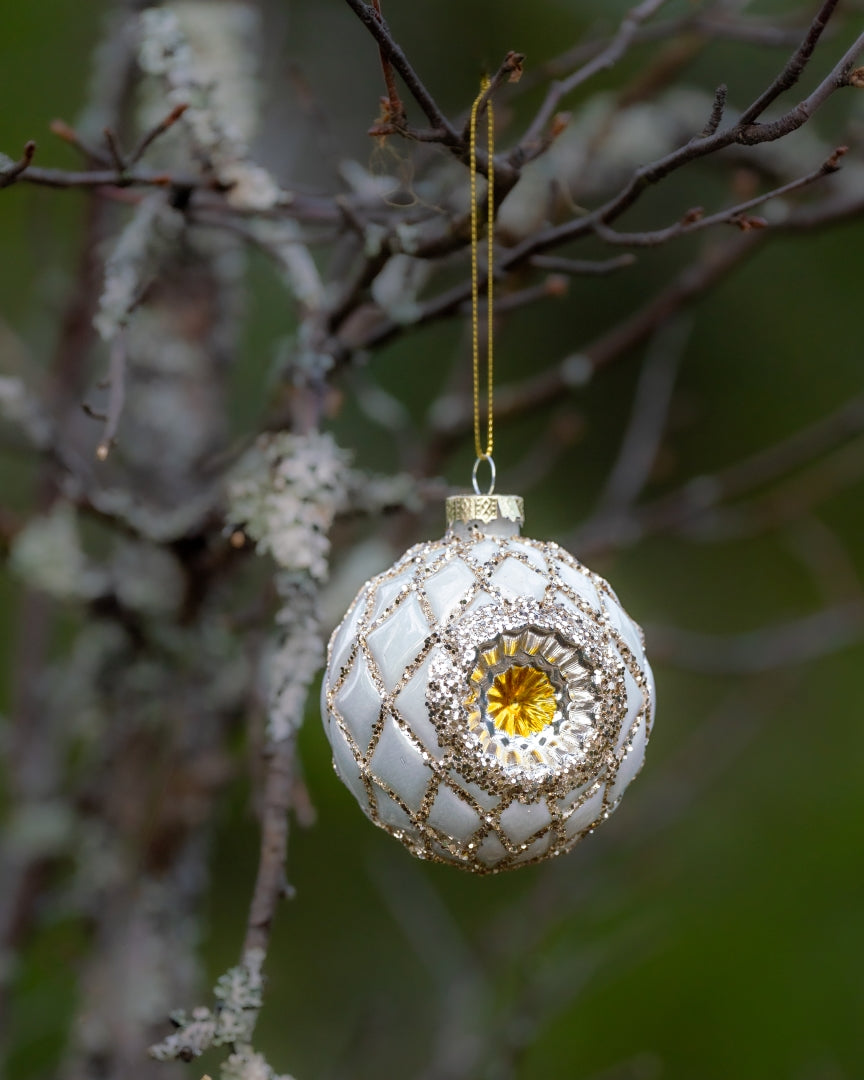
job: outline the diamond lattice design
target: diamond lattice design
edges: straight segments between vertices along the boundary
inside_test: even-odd
[[[621,794],[640,769],[654,714],[654,688],[640,630],[624,611],[608,584],[556,545],[518,536],[491,536],[477,530],[418,545],[365,586],[331,641],[322,693],[322,709],[337,772],[370,818],[418,855],[486,874],[544,859],[568,850],[614,810]],[[492,680],[512,663],[536,667],[555,689],[555,710],[546,699],[531,732],[513,732],[512,744],[490,747],[483,739],[485,697],[472,692],[471,672],[488,670]],[[494,639],[500,643],[484,662],[477,659]],[[468,737],[471,710],[476,714],[473,744]],[[510,737],[492,724],[497,739]]]
[[[351,735],[361,754],[365,754],[372,738],[374,726],[379,719],[381,711],[381,699],[372,680],[364,656],[361,654],[356,656],[334,700],[338,711],[343,712],[346,708],[352,716]]]

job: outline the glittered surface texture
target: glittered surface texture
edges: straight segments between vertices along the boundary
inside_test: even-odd
[[[395,565],[366,584],[332,639],[322,693],[322,709],[337,771],[367,815],[419,857],[449,863],[480,873],[498,872],[566,852],[608,816],[641,766],[654,712],[653,684],[640,632],[606,582],[552,542],[451,530],[443,539],[412,547]]]

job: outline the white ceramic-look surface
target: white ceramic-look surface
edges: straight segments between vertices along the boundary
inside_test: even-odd
[[[653,681],[639,627],[626,613],[608,584],[555,544],[464,529],[411,549],[389,570],[366,583],[331,639],[322,691],[322,713],[337,772],[370,819],[398,838],[416,855],[452,863],[479,872],[493,872],[567,851],[615,809],[622,793],[641,768],[654,717]],[[545,611],[568,614],[602,643],[607,666],[593,675],[605,704],[589,763],[567,791],[553,777],[508,787],[500,768],[485,775],[475,762],[465,761],[429,705],[430,665],[450,649],[460,627],[478,611],[518,606],[524,600],[540,623]],[[453,661],[470,666],[475,660],[466,655]]]

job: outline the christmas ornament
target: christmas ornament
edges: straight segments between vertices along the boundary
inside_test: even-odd
[[[556,544],[522,537],[523,505],[519,497],[494,494],[492,378],[491,273],[488,277],[488,422],[486,447],[480,444],[477,239],[474,144],[478,104],[485,100],[485,85],[471,112],[472,269],[475,446],[474,495],[448,498],[445,537],[413,546],[392,567],[365,584],[330,641],[322,694],[322,713],[336,771],[369,818],[420,857],[450,863],[480,873],[492,873],[545,859],[569,850],[616,809],[623,792],[640,769],[653,722],[655,693],[641,630],[624,611],[609,584]],[[485,461],[493,474],[488,494],[480,494],[476,472]],[[492,173],[489,169],[489,267],[492,263]]]
[[[642,763],[654,716],[654,687],[639,627],[627,616],[609,585],[556,544],[521,537],[522,501],[516,497],[491,495],[447,499],[448,531],[442,539],[417,545],[363,587],[330,642],[321,706],[337,772],[369,817],[420,857],[456,864],[478,872],[498,871],[564,853],[612,812]]]

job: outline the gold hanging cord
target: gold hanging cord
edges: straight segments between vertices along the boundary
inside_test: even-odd
[[[486,98],[487,126],[487,340],[487,425],[485,450],[481,441],[480,404],[479,290],[479,276],[478,259],[479,231],[477,197],[477,116],[479,107],[486,97],[490,84],[485,75],[481,81],[480,91],[471,108],[469,150],[471,234],[473,407],[474,435],[476,458],[472,473],[472,482],[476,494],[480,494],[477,476],[479,466],[484,461],[488,462],[491,472],[489,495],[494,492],[496,472],[492,457],[493,445],[493,287],[494,265],[494,116],[491,97]]]

